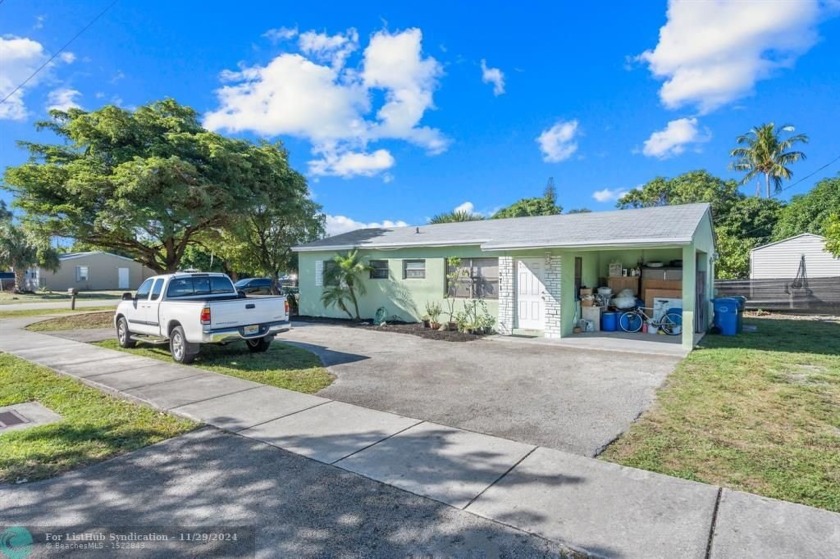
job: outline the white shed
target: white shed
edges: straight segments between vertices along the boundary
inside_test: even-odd
[[[758,247],[752,250],[750,256],[750,279],[788,279],[796,277],[804,256],[805,266],[805,273],[807,278],[840,277],[840,259],[834,257],[825,250],[825,238],[816,234],[805,233],[793,237]]]

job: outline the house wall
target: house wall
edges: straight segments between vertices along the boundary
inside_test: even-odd
[[[796,277],[799,267],[802,255],[805,256],[807,277],[811,278],[840,276],[840,259],[834,257],[829,253],[825,251],[825,239],[816,235],[804,235],[785,240],[778,243],[755,249],[751,253],[750,279],[788,279]]]
[[[68,259],[61,261],[60,268],[55,272],[40,269],[40,277],[41,283],[46,289],[54,291],[64,291],[71,287],[80,290],[90,290],[95,291],[119,289],[118,276],[118,268],[129,268],[129,287],[127,291],[136,290],[145,278],[154,275],[153,271],[138,263],[112,254],[104,253],[97,253]],[[77,266],[87,266],[89,270],[88,281],[76,281],[76,270]]]
[[[395,315],[405,321],[419,321],[426,312],[426,303],[438,302],[443,309],[442,319],[448,320],[448,308],[446,298],[445,257],[496,257],[500,255],[484,253],[477,247],[445,247],[441,248],[416,248],[391,251],[359,251],[365,260],[388,260],[390,276],[389,280],[363,278],[362,282],[367,293],[359,298],[360,317],[371,319],[380,307],[385,307],[388,316]],[[321,300],[323,286],[316,286],[316,263],[331,260],[336,252],[304,252],[299,254],[300,311],[301,315],[347,318],[346,313],[334,307],[325,308]],[[426,259],[426,277],[422,279],[403,279],[403,262],[407,259]],[[498,317],[498,299],[485,299],[488,310],[494,317]],[[455,312],[463,310],[466,299],[455,299]]]

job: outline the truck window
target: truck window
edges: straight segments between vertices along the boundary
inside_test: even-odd
[[[222,277],[216,276],[214,277],[192,277],[176,278],[170,281],[166,294],[167,298],[224,294],[234,294],[235,292],[229,279]]]
[[[139,300],[143,299],[147,299],[152,287],[153,278],[148,278],[150,279],[145,280],[138,289],[136,293],[136,297],[135,298]]]
[[[151,300],[159,300],[162,290],[164,281],[161,277],[155,281],[155,282],[151,291]]]

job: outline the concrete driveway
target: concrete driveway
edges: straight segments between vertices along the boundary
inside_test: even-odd
[[[596,455],[609,443],[629,427],[632,421],[651,404],[656,390],[679,361],[677,357],[573,349],[532,344],[484,340],[462,343],[433,341],[413,336],[318,324],[297,324],[291,332],[279,337],[318,354],[337,378],[331,386],[320,392],[319,396],[473,431],[590,456]]]

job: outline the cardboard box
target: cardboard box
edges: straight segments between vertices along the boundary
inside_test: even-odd
[[[616,295],[624,289],[631,289],[635,297],[639,295],[639,277],[611,277],[607,280],[607,284],[613,291],[613,295]]]
[[[595,332],[596,331],[600,331],[601,315],[601,307],[587,307],[582,309],[582,318],[585,320],[589,320],[593,322]]]
[[[646,289],[644,297],[645,303],[645,307],[651,311],[654,307],[654,298],[682,299],[682,290],[654,289]]]
[[[682,290],[682,280],[672,280],[654,279],[642,278],[641,283],[642,293],[646,292],[649,289]]]

